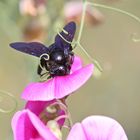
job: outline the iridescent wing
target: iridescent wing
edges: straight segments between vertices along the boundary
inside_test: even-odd
[[[76,29],[76,25],[75,22],[71,22],[67,24],[60,33],[56,35],[55,40],[55,44],[60,47],[60,46],[64,48],[65,49],[66,48],[72,50],[71,45],[71,41],[72,43],[75,33]]]
[[[16,43],[11,43],[10,46],[15,49],[21,52],[26,53],[30,55],[37,56],[35,57],[40,57],[42,54],[50,52],[49,51],[49,49],[44,45],[38,42],[33,42],[29,43],[23,42],[14,42]]]

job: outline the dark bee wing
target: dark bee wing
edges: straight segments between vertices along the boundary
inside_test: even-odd
[[[67,48],[72,50],[71,45],[71,43],[74,37],[76,29],[76,25],[75,22],[71,22],[69,23],[64,27],[62,32],[59,33],[61,34],[57,34],[55,38],[55,44],[58,46],[62,46],[63,48]]]
[[[29,43],[23,42],[14,42],[16,43],[11,43],[10,46],[15,49],[22,52],[35,56],[39,57],[44,53],[48,53],[49,51],[49,49],[44,45],[38,42],[33,42]]]

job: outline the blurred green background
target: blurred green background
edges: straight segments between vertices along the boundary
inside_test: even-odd
[[[105,18],[103,23],[97,26],[85,26],[82,36],[82,43],[92,57],[97,59],[100,63],[104,70],[101,76],[97,78],[93,76],[85,85],[68,98],[68,105],[74,122],[80,121],[90,115],[106,115],[114,118],[122,124],[130,140],[140,140],[140,126],[139,128],[140,120],[140,63],[140,43],[134,43],[131,38],[132,33],[137,33],[139,39],[140,35],[140,23],[125,15],[109,10],[98,8]],[[0,89],[11,92],[16,98],[18,102],[18,110],[22,109],[25,103],[24,101],[20,99],[20,95],[25,87],[28,83],[37,79],[36,70],[38,59],[30,56],[19,53],[9,47],[9,43],[23,40],[22,35],[23,23],[25,23],[26,19],[22,17],[19,12],[19,0],[0,0]],[[140,17],[140,0],[121,0],[110,2],[112,0],[93,0],[95,2],[108,5],[128,11]],[[0,140],[12,140],[11,121],[12,116],[15,112],[8,114],[0,113]],[[3,102],[0,102],[0,107],[7,109],[13,106],[13,102],[6,97]],[[90,63],[90,62],[80,49],[76,48],[76,53],[82,56],[85,64]],[[45,42],[49,42],[46,35]]]

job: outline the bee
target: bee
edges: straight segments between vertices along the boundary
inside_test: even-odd
[[[75,22],[69,22],[62,30],[62,31],[55,36],[55,40],[53,44],[52,44],[48,47],[45,45],[41,43],[37,42],[15,42],[10,44],[11,47],[21,52],[26,53],[30,55],[35,56],[40,58],[40,62],[38,66],[37,72],[40,77],[44,75],[43,70],[45,70],[48,75],[48,78],[52,78],[56,76],[64,76],[69,74],[73,63],[74,58],[74,54],[72,46],[72,42],[75,34],[76,29],[76,25]]]

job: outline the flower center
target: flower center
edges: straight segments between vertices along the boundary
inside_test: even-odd
[[[61,130],[63,127],[69,129],[71,128],[72,124],[69,111],[68,111],[67,107],[63,101],[64,100],[58,100],[48,106],[40,113],[39,117],[44,124],[49,128],[50,128],[51,132],[53,132],[54,135],[60,140],[62,140],[62,130]],[[68,122],[67,123],[67,124],[64,123]]]

